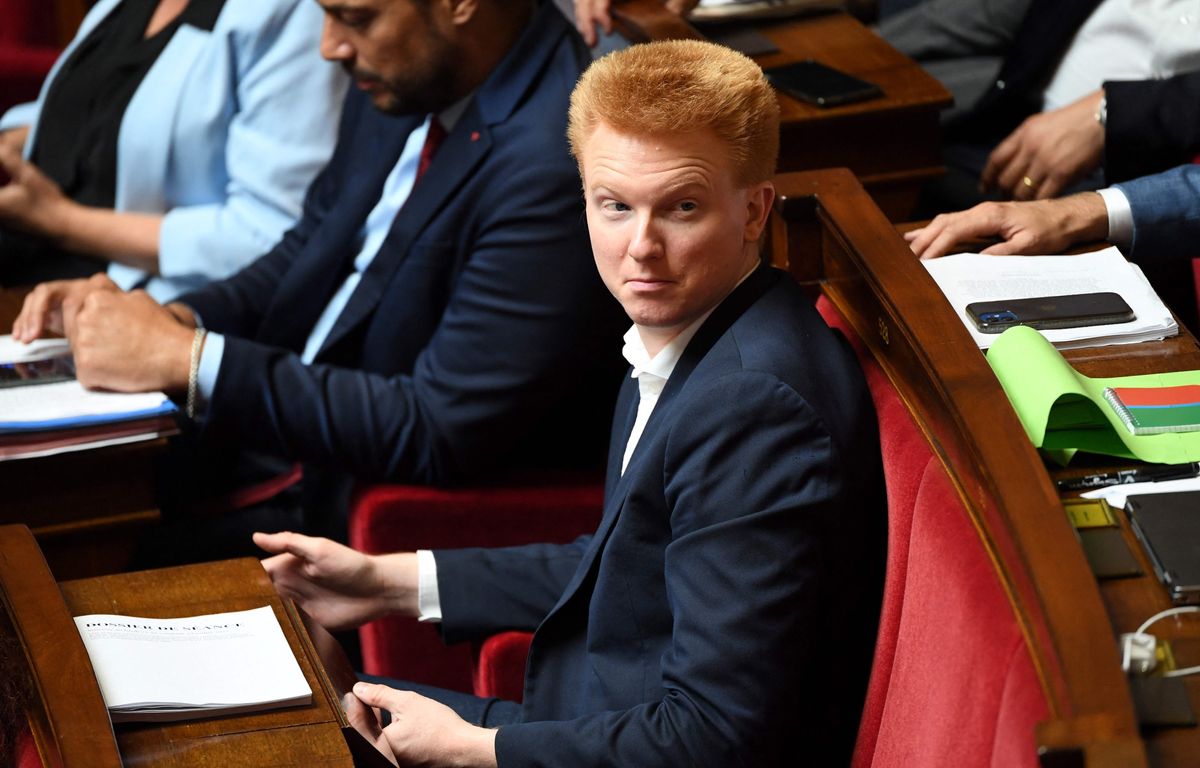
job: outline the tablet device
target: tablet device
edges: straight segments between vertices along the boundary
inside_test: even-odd
[[[765,69],[764,73],[771,84],[780,90],[806,102],[822,107],[829,107],[861,101],[882,96],[882,91],[876,84],[863,80],[811,59]]]
[[[1200,492],[1186,492],[1130,495],[1125,502],[1133,531],[1144,547],[1157,575],[1175,604],[1200,604]]]

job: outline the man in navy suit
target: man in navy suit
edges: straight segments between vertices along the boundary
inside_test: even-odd
[[[700,41],[673,41],[630,48],[600,60],[584,75],[572,98],[570,141],[582,168],[589,230],[598,271],[633,322],[624,343],[632,368],[619,397],[612,429],[604,514],[596,533],[568,544],[367,556],[330,541],[288,533],[255,536],[256,543],[277,555],[263,562],[282,594],[294,597],[320,622],[342,629],[393,611],[439,621],[446,641],[477,638],[506,629],[534,630],[522,704],[418,693],[365,683],[354,687],[360,701],[392,713],[376,743],[404,764],[506,766],[846,765],[850,759],[871,661],[881,595],[885,526],[876,422],[864,381],[852,354],[788,276],[761,263],[758,245],[775,192],[770,182],[779,141],[776,99],[756,63],[728,49]]]
[[[14,330],[19,337],[32,339],[60,314],[84,385],[117,390],[164,390],[177,396],[200,423],[207,464],[235,465],[218,472],[197,472],[194,459],[176,462],[168,484],[176,497],[212,496],[215,475],[222,505],[258,504],[255,527],[317,527],[292,513],[298,506],[316,513],[344,507],[348,476],[442,485],[478,481],[506,469],[599,466],[619,358],[603,340],[621,321],[589,263],[578,174],[565,142],[566,112],[571,89],[590,57],[578,36],[550,3],[530,0],[363,0],[354,4],[327,2],[322,54],[350,70],[358,87],[348,96],[333,159],[309,190],[302,219],[275,248],[234,277],[186,295],[163,309],[141,292],[122,294],[103,282],[51,284],[34,292]],[[180,542],[193,558],[216,555],[199,551],[191,533]]]

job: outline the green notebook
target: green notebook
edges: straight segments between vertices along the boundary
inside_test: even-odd
[[[1192,385],[1160,387],[1106,387],[1103,396],[1130,432],[1135,435],[1147,435],[1171,432],[1190,432],[1200,430],[1200,386]]]
[[[1057,350],[1035,329],[1019,326],[1002,333],[988,351],[987,358],[1034,445],[1064,463],[1078,450],[1157,463],[1180,463],[1200,460],[1200,432],[1175,432],[1135,435],[1125,425],[1119,415],[1105,400],[1104,389],[1200,386],[1200,370],[1107,378],[1091,378],[1076,372]]]

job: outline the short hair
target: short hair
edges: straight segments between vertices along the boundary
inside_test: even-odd
[[[699,40],[672,40],[642,44],[608,54],[591,65],[575,87],[570,101],[568,136],[572,154],[581,165],[584,145],[600,122],[617,131],[630,134],[681,133],[711,129],[730,150],[736,183],[748,186],[767,180],[774,174],[779,144],[779,110],[777,100],[760,67],[746,56],[721,45]]]

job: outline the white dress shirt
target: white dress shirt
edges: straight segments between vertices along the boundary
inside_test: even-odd
[[[1104,81],[1160,79],[1200,67],[1200,0],[1103,0],[1077,32],[1043,94],[1043,110],[1047,111],[1063,107],[1098,89]]]

